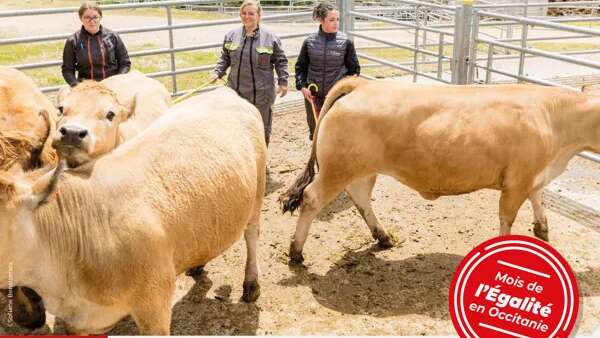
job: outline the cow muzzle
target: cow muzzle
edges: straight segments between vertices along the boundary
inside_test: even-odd
[[[88,130],[77,126],[61,126],[58,130],[58,138],[62,146],[66,146],[81,147],[82,143],[88,138],[89,138],[89,134]]]
[[[61,159],[65,159],[70,167],[76,167],[90,160],[90,154],[93,148],[93,139],[88,130],[79,126],[71,125],[63,125],[55,132],[52,145],[56,149],[58,154]]]
[[[21,327],[33,330],[42,327],[46,322],[45,306],[41,297],[32,289],[25,287],[14,287],[10,293],[13,296],[7,300],[12,303],[13,321]],[[9,293],[8,290],[1,290],[6,297]]]

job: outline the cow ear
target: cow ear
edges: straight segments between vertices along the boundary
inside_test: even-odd
[[[591,86],[587,84],[583,85],[581,88],[581,92],[585,93],[590,91],[591,90]]]
[[[5,203],[11,203],[15,201],[17,196],[16,191],[14,180],[10,177],[3,173],[0,176],[0,202],[4,204]]]
[[[121,122],[125,121],[133,117],[134,117],[138,98],[138,93],[136,93],[133,97],[124,102],[122,105],[125,109],[124,115],[121,120]]]
[[[65,166],[65,160],[59,162],[59,163],[55,169],[51,170],[42,176],[37,179],[33,184],[32,189],[32,202],[36,207],[42,205],[47,202],[49,197],[55,190],[60,176],[64,170]]]
[[[58,92],[56,98],[56,106],[62,116],[63,110],[63,103],[65,99],[71,92],[71,87],[67,85],[68,86],[63,86]]]

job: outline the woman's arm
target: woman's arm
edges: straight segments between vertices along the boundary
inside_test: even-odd
[[[283,51],[280,38],[278,37],[274,39],[273,48],[273,53],[271,62],[274,64],[275,68],[278,78],[278,86],[287,86],[288,82],[289,73],[288,72],[288,61],[284,51]]]
[[[226,42],[228,41],[224,40],[220,58],[215,67],[213,71],[219,79],[220,78],[221,78],[225,75],[226,71],[231,64],[231,60],[229,51],[225,46]]]
[[[118,34],[115,34],[117,42],[116,47],[116,53],[117,61],[119,69],[118,72],[119,74],[128,73],[131,67],[131,62],[129,57],[128,52],[124,43]]]
[[[302,45],[300,52],[295,65],[295,69],[296,89],[301,90],[301,88],[308,86],[307,79],[308,70],[309,62],[309,57],[308,53],[307,40],[305,40]]]
[[[360,75],[360,71],[361,69],[356,52],[353,41],[348,39],[348,43],[346,48],[345,61],[345,65],[348,70],[346,74],[347,75]]]
[[[74,44],[73,37],[66,39],[65,45],[63,51],[63,62],[61,68],[62,72],[62,76],[69,86],[74,87],[78,82],[75,74],[76,68],[75,70],[76,59],[75,52],[73,44]]]

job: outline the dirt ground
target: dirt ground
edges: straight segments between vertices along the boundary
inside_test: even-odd
[[[270,171],[268,190],[263,209],[262,229],[259,252],[260,256],[262,295],[255,304],[247,304],[241,301],[245,254],[245,247],[242,239],[222,256],[208,264],[204,275],[196,280],[180,275],[173,304],[172,335],[455,335],[448,311],[448,289],[453,273],[463,256],[475,245],[498,234],[497,208],[499,193],[494,191],[482,191],[463,196],[442,198],[435,201],[426,201],[416,193],[388,177],[379,177],[373,197],[375,210],[381,221],[394,234],[405,234],[408,238],[406,242],[391,249],[382,251],[375,246],[367,227],[348,198],[343,194],[327,209],[322,212],[312,227],[305,249],[305,265],[295,269],[288,265],[287,251],[290,237],[295,228],[296,216],[282,215],[277,202],[278,195],[288,186],[303,167],[309,153],[308,135],[304,114],[297,102],[280,106],[274,117],[274,132],[270,149]],[[563,254],[576,273],[581,295],[578,335],[589,335],[600,327],[600,218],[588,217],[586,222],[579,220],[575,209],[553,207],[548,212],[552,245]],[[65,333],[64,327],[50,316],[47,327],[31,332],[7,326],[5,304],[0,302],[0,333],[29,334]],[[531,207],[527,204],[522,209],[512,231],[516,234],[531,235]],[[133,335],[138,333],[133,321],[127,317],[108,333],[112,335]],[[575,158],[569,170],[580,168],[598,172],[600,166]],[[587,184],[600,191],[599,175],[595,175]]]

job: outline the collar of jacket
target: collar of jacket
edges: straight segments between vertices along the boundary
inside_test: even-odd
[[[319,25],[319,30],[318,34],[321,36],[325,37],[326,40],[333,40],[336,38],[337,32],[329,33],[324,32],[321,25]]]
[[[101,25],[100,24],[99,30],[96,34],[92,34],[85,29],[83,25],[82,25],[81,29],[81,33],[87,35],[91,36],[102,35],[103,30],[103,26]]]
[[[253,33],[254,33],[252,37],[253,39],[257,39],[260,35],[260,25],[257,25],[257,27],[254,31]],[[246,31],[244,25],[242,28],[242,35],[245,39],[246,35]]]

